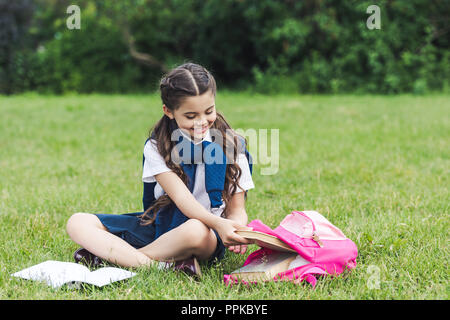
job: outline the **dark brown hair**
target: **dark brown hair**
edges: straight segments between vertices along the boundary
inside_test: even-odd
[[[192,63],[185,63],[173,69],[162,78],[160,82],[160,88],[162,103],[172,112],[180,107],[186,97],[202,95],[210,90],[215,97],[216,93],[216,83],[214,78],[208,70],[198,64]],[[227,162],[224,188],[222,195],[225,205],[222,216],[226,218],[228,205],[234,192],[240,187],[238,181],[241,175],[241,169],[236,162],[239,139],[246,144],[246,140],[233,131],[225,119],[223,115],[216,111],[217,117],[211,128],[219,130],[223,138],[223,142],[214,141],[221,144],[227,157]],[[188,177],[184,172],[181,166],[173,162],[171,158],[171,152],[177,141],[171,141],[171,135],[173,126],[170,122],[176,120],[164,115],[160,119],[149,132],[149,138],[153,135],[157,142],[157,148],[164,160],[168,168],[177,174],[186,185],[188,185]],[[160,197],[145,211],[141,217],[142,224],[147,225],[154,221],[159,210],[174,203],[166,193],[165,194]],[[231,155],[226,152],[232,149],[225,146],[233,146]]]

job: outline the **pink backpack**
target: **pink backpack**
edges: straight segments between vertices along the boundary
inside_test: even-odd
[[[304,280],[310,283],[314,288],[317,278],[313,275],[339,275],[346,269],[352,269],[356,266],[357,248],[353,241],[347,238],[340,229],[335,226],[319,213],[315,211],[293,211],[283,219],[279,226],[273,230],[258,220],[251,221],[248,226],[253,228],[253,230],[265,233],[276,237],[281,240],[295,250],[300,255],[296,257],[303,261],[302,265],[286,271],[278,273],[273,279],[274,281],[285,280],[293,281],[299,283]],[[274,251],[268,248],[262,248],[249,255],[244,264],[244,266],[256,259],[260,259],[264,255],[268,255]],[[241,282],[232,275],[224,275],[224,283],[228,285]],[[242,280],[241,283],[248,283]]]

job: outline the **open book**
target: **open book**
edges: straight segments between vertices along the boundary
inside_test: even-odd
[[[273,280],[278,273],[299,267],[311,263],[297,254],[284,252],[277,252],[275,251],[270,254],[261,257],[252,261],[248,264],[232,272],[231,274],[240,280],[251,281],[268,281]]]
[[[43,281],[54,288],[57,288],[65,284],[73,286],[79,285],[81,283],[86,283],[98,286],[100,287],[114,282],[130,278],[136,275],[135,273],[119,268],[113,267],[104,267],[91,272],[86,266],[77,263],[48,260],[44,262],[14,273],[12,276],[30,280]]]
[[[239,235],[247,239],[251,240],[255,240],[255,243],[261,247],[265,247],[276,251],[297,253],[296,251],[279,239],[277,237],[260,232],[256,231],[236,230],[235,232]]]

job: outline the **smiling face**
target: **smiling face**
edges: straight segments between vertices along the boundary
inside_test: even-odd
[[[177,126],[192,138],[195,142],[201,140],[205,137],[207,131],[213,124],[216,119],[215,97],[211,90],[207,90],[204,94],[196,96],[190,96],[184,99],[179,108],[173,111],[172,111],[163,104],[163,112],[171,119],[175,119]]]

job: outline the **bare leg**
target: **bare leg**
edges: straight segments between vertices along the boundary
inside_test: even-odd
[[[112,234],[105,228],[96,215],[85,213],[76,213],[69,218],[66,228],[71,239],[95,255],[110,262],[126,267],[134,267],[152,264],[154,261],[119,237]]]
[[[200,260],[206,260],[212,255],[215,250],[217,243],[217,239],[213,231],[199,220],[195,219],[190,219],[178,227],[165,233],[148,245],[137,250],[138,251],[153,259],[167,261],[173,260],[178,261],[186,259],[194,256]]]
[[[124,240],[108,231],[98,218],[97,216],[87,213],[76,213],[68,220],[66,229],[71,239],[90,252],[107,261],[126,267],[135,267],[145,265],[150,265],[156,261],[180,261],[194,256],[201,260],[208,259],[213,253],[217,244],[217,239],[213,231],[200,221],[195,219],[190,219],[178,227],[173,229],[162,235],[157,239],[148,245],[140,249],[136,249]]]

